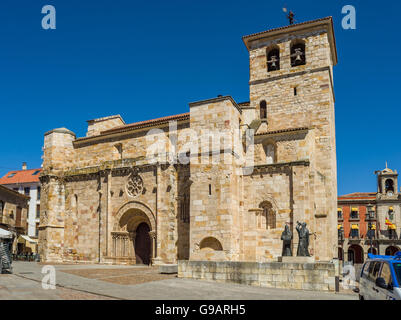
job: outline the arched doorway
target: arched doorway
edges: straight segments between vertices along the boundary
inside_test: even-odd
[[[394,256],[396,252],[400,251],[397,247],[393,246],[388,246],[390,247],[387,247],[385,251],[385,255]]]
[[[149,234],[150,229],[148,224],[146,223],[140,223],[137,228],[136,230],[135,243],[135,247],[136,263],[139,264],[145,264],[149,265],[150,264],[151,252],[151,240]]]
[[[355,264],[361,264],[364,262],[363,255],[363,249],[358,245],[351,245],[348,250],[348,261],[351,261]]]
[[[156,236],[155,219],[154,215],[146,205],[133,201],[122,206],[119,210],[115,218],[113,230],[111,233],[112,237],[111,256],[116,259],[117,262],[126,261],[129,263],[140,264],[150,264],[155,257],[156,259]]]

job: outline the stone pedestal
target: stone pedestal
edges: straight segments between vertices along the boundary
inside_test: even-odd
[[[315,258],[313,256],[309,257],[300,257],[296,256],[296,257],[291,256],[287,256],[285,257],[278,257],[278,262],[289,263],[313,263],[315,262]]]
[[[159,265],[159,273],[166,274],[177,274],[178,272],[178,264],[161,264],[163,265]]]

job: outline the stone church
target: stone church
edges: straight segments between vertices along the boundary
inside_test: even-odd
[[[281,234],[287,224],[293,234],[292,251],[295,256],[298,242],[296,227],[298,221],[306,223],[311,233],[309,251],[316,261],[329,261],[337,257],[337,186],[333,68],[338,62],[332,18],[330,17],[270,30],[242,37],[249,55],[250,77],[249,82],[250,102],[237,103],[231,96],[220,96],[211,99],[189,103],[189,112],[162,118],[128,124],[118,115],[89,120],[86,137],[78,137],[65,127],[45,132],[44,145],[39,243],[42,260],[48,262],[91,262],[121,264],[175,263],[179,260],[241,261],[262,262],[275,261],[282,253]],[[161,136],[167,139],[166,157],[151,148]],[[209,143],[215,132],[225,132],[228,144]],[[173,161],[182,156],[188,161]],[[253,161],[237,161],[249,158]]]

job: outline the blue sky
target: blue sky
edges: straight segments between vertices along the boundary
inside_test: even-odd
[[[338,189],[340,193],[376,191],[374,171],[384,168],[386,159],[391,168],[401,170],[401,141],[399,133],[401,77],[401,43],[399,33],[400,2],[394,0],[381,3],[372,0],[326,1],[303,0],[265,1],[194,0],[190,1],[76,0],[3,0],[0,4],[0,104],[2,118],[0,132],[2,139],[0,155],[0,176],[13,169],[19,169],[23,161],[28,162],[28,168],[40,167],[44,132],[59,127],[65,127],[84,137],[86,130],[86,120],[119,113],[129,123],[188,111],[188,102],[210,98],[219,95],[232,95],[237,102],[249,101],[249,66],[247,51],[241,40],[241,36],[288,24],[281,9],[285,3],[296,13],[297,23],[333,15],[340,64],[335,67],[336,119],[338,173]],[[48,4],[55,6],[57,13],[57,30],[45,30],[41,29],[42,7]],[[354,5],[357,12],[357,30],[343,30],[341,8],[348,4]]]

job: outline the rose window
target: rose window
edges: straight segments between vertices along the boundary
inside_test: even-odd
[[[127,184],[127,191],[130,196],[134,197],[142,193],[143,189],[143,182],[142,178],[138,175],[136,175],[130,177]]]

